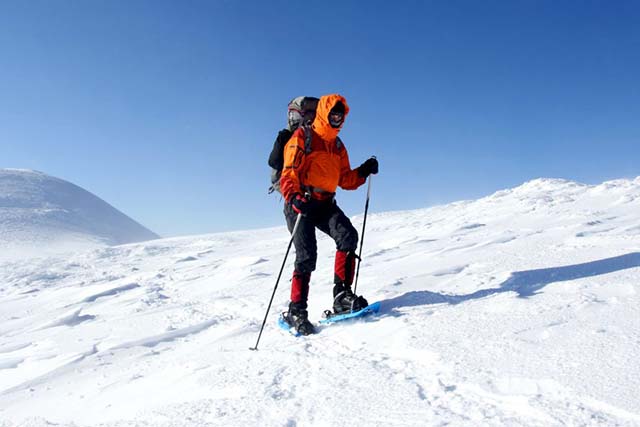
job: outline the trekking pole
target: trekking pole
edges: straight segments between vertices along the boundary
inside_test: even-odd
[[[363,224],[360,243],[360,247],[358,257],[358,264],[357,266],[353,292],[356,293],[359,274],[363,245],[366,224],[367,214],[368,212],[371,188],[372,175],[369,175],[368,180],[367,198],[366,199],[364,215]]]
[[[248,348],[253,351],[257,351],[259,342],[265,326],[272,303],[280,280],[282,274],[284,269],[289,252],[293,242],[294,238],[296,232],[302,217],[302,213],[298,213],[297,217],[287,249],[282,264],[280,271],[275,284],[271,298],[268,305],[262,325],[255,345],[256,346]]]

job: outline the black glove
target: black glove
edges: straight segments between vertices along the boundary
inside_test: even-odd
[[[311,207],[308,199],[299,193],[294,193],[290,199],[289,203],[295,212],[299,214],[305,214],[309,212]]]
[[[377,174],[379,170],[379,165],[377,159],[374,157],[372,157],[367,160],[360,166],[357,169],[359,176],[366,178],[371,174]]]

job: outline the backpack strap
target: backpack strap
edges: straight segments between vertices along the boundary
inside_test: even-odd
[[[310,125],[301,125],[304,132],[305,140],[305,154],[308,155],[311,153],[312,139],[312,135],[313,133],[311,129]],[[340,138],[337,135],[336,140],[336,148],[339,152],[344,146],[344,145]]]
[[[310,125],[306,124],[301,126],[303,129],[305,137],[305,154],[307,155],[311,153],[312,139],[312,131]]]

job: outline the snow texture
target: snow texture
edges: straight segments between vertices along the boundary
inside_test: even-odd
[[[89,426],[115,427],[224,426],[640,426],[640,336],[640,178],[590,186],[562,180],[541,179],[480,199],[420,210],[377,214],[369,216],[358,289],[371,301],[382,301],[379,315],[318,327],[320,333],[296,339],[276,326],[276,317],[287,308],[289,281],[282,279],[258,351],[252,351],[289,237],[285,227],[154,241],[100,249],[68,256],[0,263],[0,427]],[[325,236],[320,238],[318,270],[313,274],[309,307],[311,320],[316,324],[331,303],[334,243]],[[288,259],[285,277],[290,277],[292,258]],[[362,215],[352,218],[359,230]]]
[[[35,171],[15,169],[0,169],[0,245],[3,249],[0,254],[0,259],[14,259],[95,248],[107,245],[116,245],[151,240],[159,237],[94,195],[75,185],[60,179]]]

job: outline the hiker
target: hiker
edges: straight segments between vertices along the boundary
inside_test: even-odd
[[[349,110],[346,99],[338,94],[322,96],[318,103],[315,118],[310,126],[298,128],[284,147],[284,166],[281,173],[280,186],[285,202],[284,212],[288,228],[292,232],[298,216],[302,215],[293,241],[296,251],[295,267],[292,280],[289,310],[284,315],[285,321],[300,333],[306,335],[315,332],[314,326],[308,321],[307,304],[311,274],[316,269],[317,253],[316,228],[332,237],[336,244],[335,264],[334,268],[333,309],[336,314],[360,310],[368,305],[366,299],[353,293],[351,287],[354,280],[358,234],[350,220],[336,204],[335,193],[338,186],[346,190],[355,190],[366,182],[367,176],[378,173],[378,161],[372,157],[355,169],[351,169],[346,148],[338,136]]]
[[[287,122],[287,128],[280,130],[278,134],[268,160],[268,164],[272,167],[271,178],[271,186],[269,189],[269,193],[276,191],[280,192],[280,182],[281,172],[283,168],[283,154],[285,145],[299,126],[310,126],[314,119],[317,106],[319,99],[315,97],[311,97],[299,96],[290,101],[288,105]]]

